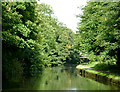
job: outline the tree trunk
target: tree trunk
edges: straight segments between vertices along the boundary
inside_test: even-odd
[[[120,67],[120,47],[117,51],[117,60],[116,64]]]

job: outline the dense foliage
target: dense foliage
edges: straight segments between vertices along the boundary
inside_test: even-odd
[[[52,8],[48,5],[44,4],[37,4],[36,2],[30,3],[32,2],[10,2],[8,3],[2,3],[2,30],[3,28],[2,34],[3,56],[3,74],[4,78],[10,80],[8,79],[15,81],[15,77],[16,78],[16,82],[23,74],[27,75],[31,75],[33,76],[36,74],[40,73],[41,69],[46,66],[52,66],[62,64],[64,64],[69,56],[70,50],[72,47],[74,40],[74,34],[71,29],[69,29],[61,23],[54,17]]]
[[[49,5],[45,4],[38,4],[35,2],[12,2],[6,3],[8,2],[3,2],[2,5],[2,48],[3,46],[2,50],[3,56],[2,54],[3,64],[3,78],[13,81],[17,81],[21,80],[21,76],[25,75],[29,75],[34,76],[37,74],[41,73],[42,68],[45,67],[60,65],[66,63],[79,63],[83,60],[79,57],[82,56],[88,56],[90,61],[101,61],[111,63],[115,63],[120,66],[120,29],[119,24],[120,20],[119,15],[120,17],[120,3],[118,2],[88,2],[86,6],[83,9],[83,14],[77,16],[81,18],[81,19],[78,25],[78,30],[79,30],[75,35],[72,30],[68,28],[62,23],[57,20],[57,18],[55,18],[54,13],[52,9]]]
[[[79,35],[78,40],[79,38],[79,42],[78,46],[76,45],[77,48],[80,49],[83,54],[87,54],[87,55],[91,61],[100,61],[111,63],[117,63],[117,65],[120,65],[120,23],[120,3],[118,2],[90,2],[90,0],[84,8],[82,8],[83,12],[83,14],[77,16],[81,18],[81,19],[78,25],[79,32],[76,34]]]

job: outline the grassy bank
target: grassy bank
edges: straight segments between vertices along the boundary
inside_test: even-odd
[[[119,68],[115,65],[111,65],[103,63],[93,62],[89,63],[84,63],[77,66],[76,67],[78,71],[79,71],[82,76],[90,78],[100,82],[102,81],[106,84],[108,84],[116,86],[120,86],[120,73]]]
[[[120,79],[120,72],[119,68],[115,65],[114,64],[112,65],[104,63],[94,62],[90,62],[92,63],[85,63],[81,64],[76,67],[78,69],[83,69],[90,72],[97,74],[98,74],[112,78],[119,79]]]

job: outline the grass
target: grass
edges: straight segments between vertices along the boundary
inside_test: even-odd
[[[102,62],[103,63],[97,62],[90,62],[92,63],[81,64],[83,65],[87,65],[89,67],[94,69],[103,71],[113,73],[120,74],[120,68],[115,64],[109,64]]]
[[[95,65],[90,67],[95,69],[104,71],[112,73],[120,74],[120,68],[115,64],[110,65],[110,64],[103,63],[99,63],[97,64],[93,64]]]
[[[109,77],[109,78],[120,79],[120,68],[118,67],[116,66],[118,65],[112,64],[112,65],[104,63],[96,62],[91,62],[89,63],[83,63],[77,66],[76,68],[79,69],[83,69],[89,72],[101,75]],[[97,71],[85,68],[84,67],[84,66],[94,69],[99,70]],[[102,71],[104,72],[101,72]],[[106,74],[106,72],[107,72],[107,73]],[[118,75],[119,75],[119,76],[118,77]]]

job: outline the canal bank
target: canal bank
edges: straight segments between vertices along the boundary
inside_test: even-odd
[[[120,87],[120,75],[115,73],[111,73],[109,72],[103,71],[89,67],[89,65],[80,65],[76,66],[77,71],[81,76],[92,79],[101,83],[107,84],[107,85]]]

